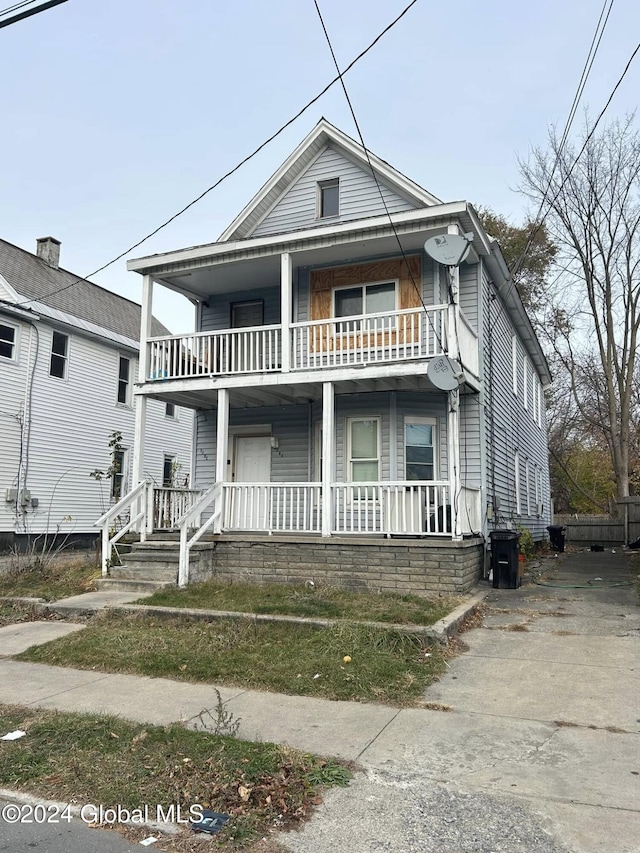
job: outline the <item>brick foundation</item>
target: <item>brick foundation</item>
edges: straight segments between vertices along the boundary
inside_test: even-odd
[[[483,560],[483,545],[477,538],[459,542],[427,540],[338,538],[324,539],[308,537],[266,537],[226,534],[215,538],[214,548],[202,552],[192,566],[190,580],[195,581],[214,577],[231,581],[238,580],[260,583],[303,583],[308,580],[352,590],[379,590],[390,592],[441,595],[465,593],[474,587],[481,575]]]

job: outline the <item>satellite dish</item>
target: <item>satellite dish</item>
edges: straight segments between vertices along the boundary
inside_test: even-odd
[[[440,356],[430,360],[427,370],[427,375],[429,379],[436,388],[445,391],[452,391],[459,387],[459,385],[463,378],[463,372],[459,363],[451,359],[447,356]]]
[[[463,262],[469,253],[473,236],[472,234],[459,235],[457,234],[443,234],[431,238],[426,241],[424,245],[424,249],[429,256],[436,261],[441,264],[452,267],[456,267]]]

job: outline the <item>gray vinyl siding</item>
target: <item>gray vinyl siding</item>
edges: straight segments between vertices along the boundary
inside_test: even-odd
[[[315,426],[322,418],[322,407],[319,400],[310,404],[280,407],[262,407],[230,410],[230,427],[255,425],[266,426],[271,435],[278,438],[279,447],[271,453],[271,482],[304,482],[312,480]],[[346,423],[350,417],[380,417],[381,463],[380,479],[388,481],[392,479],[392,394],[388,392],[351,395],[337,395],[335,405],[336,461],[334,476],[337,482],[345,481],[346,435]],[[446,400],[443,394],[419,394],[402,392],[396,395],[395,441],[394,446],[396,479],[404,480],[404,418],[408,416],[431,417],[437,420],[437,479],[447,479],[447,423]],[[196,484],[206,489],[215,482],[216,432],[216,409],[197,412]]]
[[[459,295],[460,307],[473,329],[477,331],[478,327],[478,283],[479,265],[475,264],[474,265],[462,264],[459,271]]]
[[[37,509],[29,505],[26,514],[16,526],[16,517],[8,518],[3,499],[2,530],[37,534],[45,531],[65,533],[99,533],[93,524],[110,504],[110,481],[90,478],[91,471],[108,469],[110,463],[109,436],[114,431],[122,432],[122,445],[126,450],[125,490],[130,487],[130,475],[133,456],[134,406],[117,404],[119,355],[130,358],[130,393],[137,375],[137,357],[134,352],[116,349],[112,344],[84,336],[69,329],[58,329],[69,336],[67,372],[64,380],[49,375],[53,327],[38,321],[38,356],[33,378],[29,443],[24,435],[23,445],[28,465],[27,487],[38,503]],[[161,485],[164,454],[175,456],[185,475],[189,473],[192,436],[192,413],[178,407],[176,420],[165,418],[165,404],[151,399],[148,404],[144,465],[145,475]],[[1,424],[1,470],[10,481],[16,477],[15,431],[11,420],[3,418]],[[11,412],[24,404],[25,370],[20,370],[21,399],[14,394],[9,402]],[[28,327],[24,324],[20,355],[26,359]],[[1,364],[3,386],[8,372]]]
[[[481,429],[481,417],[480,398],[479,394],[463,394],[460,399],[460,466],[461,484],[470,488],[478,489],[482,487]]]
[[[486,470],[487,500],[490,504],[495,496],[500,503],[492,527],[515,527],[519,524],[529,529],[537,540],[546,536],[546,527],[550,523],[550,496],[546,413],[542,394],[541,427],[537,422],[532,401],[532,375],[539,381],[532,363],[528,356],[527,408],[524,407],[522,376],[525,348],[521,339],[517,340],[518,393],[514,395],[513,385],[512,338],[516,330],[507,315],[504,305],[492,286],[485,280],[483,285],[484,367],[486,391],[485,420],[487,465]],[[516,450],[520,459],[520,497],[521,513],[517,513],[515,461]],[[539,518],[536,512],[535,471],[541,480],[540,501],[543,505],[543,513]],[[528,461],[530,471],[529,494],[529,514],[527,508],[526,465]],[[493,292],[495,299],[489,297]]]
[[[257,237],[281,233],[324,224],[332,224],[384,214],[385,210],[377,185],[371,174],[329,146],[315,160],[290,188],[252,232],[250,236]],[[338,178],[340,182],[340,216],[323,219],[317,219],[317,182]],[[416,205],[408,201],[381,183],[381,187],[388,211],[395,212],[415,209]]]
[[[276,285],[211,296],[208,303],[202,306],[202,310],[200,331],[218,331],[231,329],[231,307],[233,303],[262,300],[264,304],[264,325],[274,325],[280,323],[280,286]]]

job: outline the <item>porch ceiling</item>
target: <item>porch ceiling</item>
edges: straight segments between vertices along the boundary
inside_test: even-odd
[[[322,397],[322,381],[310,383],[302,383],[290,385],[248,386],[237,388],[229,388],[230,402],[231,407],[243,408],[297,404],[320,401]],[[335,382],[335,394],[340,395],[393,391],[400,392],[414,392],[443,393],[434,387],[424,374],[399,377],[365,378]],[[217,407],[217,390],[212,388],[188,390],[171,390],[170,383],[165,382],[161,393],[152,393],[147,395],[155,399],[192,409],[211,409]]]

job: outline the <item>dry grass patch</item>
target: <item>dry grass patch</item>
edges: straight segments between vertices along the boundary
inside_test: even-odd
[[[148,605],[244,612],[259,614],[273,614],[332,619],[346,619],[425,626],[431,625],[451,612],[462,600],[454,598],[440,598],[434,599],[408,594],[365,592],[354,592],[323,585],[311,586],[283,584],[256,584],[212,580],[197,584],[192,584],[183,589],[172,588],[160,591],[147,598],[141,599],[139,603]]]
[[[324,629],[289,623],[257,623],[245,620],[203,622],[186,618],[167,620],[138,614],[125,616],[106,613],[97,617],[82,631],[27,650],[18,659],[56,665],[251,688],[334,699],[382,702],[408,706],[420,699],[426,687],[440,676],[445,667],[445,651],[436,643],[432,644],[419,635],[408,634],[389,628],[377,628],[346,622]]]
[[[238,850],[275,827],[294,827],[304,820],[321,800],[321,790],[327,786],[347,784],[351,774],[344,764],[269,743],[253,743],[226,736],[192,731],[178,724],[165,727],[147,726],[108,716],[75,714],[0,705],[0,727],[3,732],[20,728],[28,733],[24,738],[3,744],[0,753],[0,785],[73,805],[93,804],[111,808],[139,809],[148,804],[155,818],[155,807],[181,806],[182,815],[188,815],[190,806],[199,806],[230,815],[232,819],[214,840],[217,848]],[[179,844],[173,849],[189,849]],[[168,849],[163,838],[162,849]]]
[[[0,596],[37,597],[50,601],[73,595],[95,590],[97,581],[100,576],[100,570],[94,558],[66,556],[43,562],[37,560],[27,563],[19,561],[7,571],[0,575]]]

